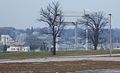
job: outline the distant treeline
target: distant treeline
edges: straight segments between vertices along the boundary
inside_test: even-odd
[[[23,29],[17,29],[13,27],[0,27],[0,36],[3,35],[9,35],[14,39],[16,39],[16,36],[22,33],[24,33],[28,35],[31,35],[35,32],[39,32],[37,33],[41,35],[44,34],[48,34],[46,33],[50,30],[46,27],[42,28],[32,28],[34,27]],[[69,29],[64,29],[61,35],[60,36],[60,37],[65,38],[70,37],[74,37],[75,35],[75,29],[71,29],[73,28]],[[120,43],[120,34],[119,36],[120,32],[120,29],[112,29],[112,40],[113,42],[117,42]],[[107,29],[103,29],[101,36],[105,41],[109,41],[109,30]],[[84,38],[85,40],[85,33],[86,35],[85,29],[81,29],[79,28],[77,29],[78,31],[78,37]]]

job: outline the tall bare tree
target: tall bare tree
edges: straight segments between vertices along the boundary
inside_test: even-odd
[[[41,17],[39,21],[42,21],[48,24],[50,29],[50,34],[52,34],[52,38],[53,42],[52,45],[53,43],[53,55],[57,54],[56,53],[56,45],[57,41],[56,40],[57,38],[61,33],[63,29],[64,25],[63,24],[64,18],[63,17],[63,13],[61,9],[60,3],[58,2],[53,2],[50,4],[45,8],[41,8],[41,12],[40,13]]]
[[[81,18],[83,19],[79,20],[80,24],[83,24],[87,26],[89,30],[89,38],[92,43],[94,47],[94,50],[97,50],[97,47],[99,43],[101,37],[100,36],[101,32],[102,34],[102,29],[105,27],[108,22],[108,18],[106,17],[105,16],[103,12],[95,12],[90,14],[86,14]]]

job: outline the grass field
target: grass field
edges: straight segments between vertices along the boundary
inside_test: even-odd
[[[51,52],[26,52],[28,53],[24,52],[20,52],[22,53],[1,53],[0,55],[0,59],[19,59],[32,58],[46,57],[48,57],[53,56]],[[74,56],[87,55],[94,55],[105,54],[109,54],[109,50],[94,50],[84,51],[80,50],[82,51],[62,51],[56,52],[58,53],[54,56]],[[116,54],[120,54],[120,50],[115,50],[111,53]]]
[[[33,58],[46,57],[53,55],[52,54],[48,52],[21,52],[17,53],[4,53],[0,54],[0,59],[20,59]]]
[[[120,67],[120,62],[116,62],[104,61],[73,61],[69,62],[65,61],[67,62],[48,62],[44,63],[46,62],[42,63],[43,62],[39,63],[20,63],[0,64],[0,73],[58,73],[56,72],[60,73],[73,72],[73,71],[88,70],[103,69],[115,69],[115,68],[119,69]]]

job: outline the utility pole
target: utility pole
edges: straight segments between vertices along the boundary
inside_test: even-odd
[[[110,19],[109,22],[110,27],[109,30],[109,40],[110,50],[109,48],[110,52],[110,56],[112,56],[112,37],[111,24],[111,15],[113,14],[109,14]]]

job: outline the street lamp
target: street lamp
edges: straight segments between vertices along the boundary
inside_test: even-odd
[[[111,16],[112,14],[110,12],[109,17],[110,17],[109,24],[110,25],[109,32],[109,40],[110,50],[109,48],[110,52],[110,57],[112,54],[112,37],[111,24]]]

